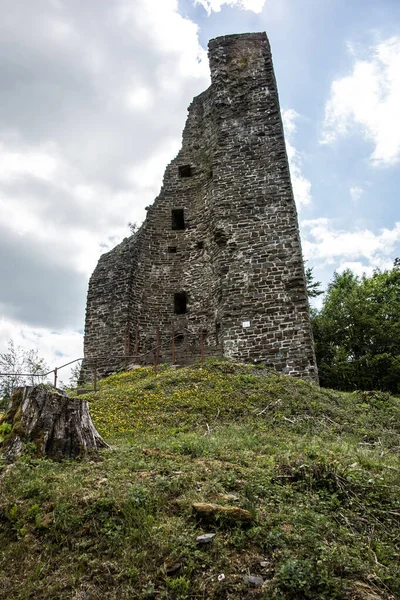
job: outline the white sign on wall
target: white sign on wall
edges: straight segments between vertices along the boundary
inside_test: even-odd
[[[242,323],[242,327],[245,328],[251,327],[250,326],[250,321],[243,321]]]

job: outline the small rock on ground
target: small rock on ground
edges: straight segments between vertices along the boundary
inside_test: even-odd
[[[209,534],[204,534],[199,536],[196,538],[196,542],[199,544],[206,544],[211,542],[216,535],[215,533],[207,533]]]
[[[262,586],[264,582],[263,578],[261,577],[256,576],[252,575],[247,575],[243,577],[243,582],[254,586]]]
[[[208,517],[206,518],[214,517],[218,515],[222,515],[226,517],[235,521],[251,521],[252,517],[250,512],[244,509],[242,509],[236,506],[225,506],[216,504],[202,503],[194,503],[192,506],[195,512],[201,517]]]
[[[167,575],[171,575],[177,572],[181,567],[181,563],[175,563],[166,567],[166,573]]]

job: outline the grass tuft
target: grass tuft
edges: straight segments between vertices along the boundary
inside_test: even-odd
[[[307,382],[273,374],[262,368],[212,360],[204,365],[174,370],[164,367],[156,378],[148,367],[116,375],[99,382],[99,392],[87,394],[94,424],[113,448],[102,452],[100,460],[55,463],[25,455],[11,468],[2,467],[0,500],[0,597],[12,600],[44,599],[77,600],[152,598],[183,599],[261,598],[266,599],[400,599],[400,508],[400,400],[383,394],[341,393],[320,389]],[[244,523],[218,517],[209,521],[195,517],[193,503],[207,503],[240,508],[250,512],[251,520]],[[212,542],[200,546],[195,539],[205,533],[216,533]],[[250,585],[247,575],[264,578],[263,586]]]

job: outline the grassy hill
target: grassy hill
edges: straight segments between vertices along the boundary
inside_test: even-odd
[[[3,466],[0,483],[0,598],[12,600],[89,600],[149,598],[182,599],[322,599],[395,600],[400,598],[400,400],[381,393],[341,393],[320,389],[309,383],[269,373],[261,368],[219,361],[177,370],[164,368],[156,378],[150,369],[138,369],[101,380],[98,392],[87,395],[94,424],[112,447],[95,460],[57,463],[35,458],[33,450],[10,469]],[[237,507],[249,512],[245,521],[236,520],[240,511],[218,511],[212,508],[204,515],[193,510],[194,502]],[[207,533],[216,534],[210,543],[199,544],[196,538]]]

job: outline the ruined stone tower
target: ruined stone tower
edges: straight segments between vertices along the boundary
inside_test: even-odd
[[[296,210],[292,190],[277,91],[269,43],[265,33],[222,36],[209,42],[209,56],[212,82],[210,88],[192,100],[183,136],[182,149],[166,170],[161,190],[139,231],[101,258],[90,280],[87,305],[84,350],[87,364],[92,357],[107,356],[97,364],[102,375],[124,365],[123,355],[133,354],[136,342],[143,362],[152,363],[157,327],[161,334],[160,361],[171,361],[171,338],[173,330],[176,340],[176,359],[179,364],[199,357],[199,331],[203,332],[206,355],[223,355],[237,361],[266,361],[279,371],[316,380],[317,376]]]

